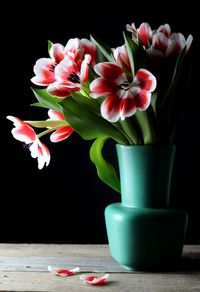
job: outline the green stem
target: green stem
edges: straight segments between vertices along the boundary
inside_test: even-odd
[[[60,126],[56,126],[46,130],[37,135],[38,138],[40,138],[45,135],[50,133],[62,127],[59,125]]]
[[[90,89],[89,84],[90,86],[89,82],[87,82],[81,86],[81,88],[80,93],[86,97],[90,99],[91,99],[90,93]]]
[[[126,118],[126,119],[120,122],[122,127],[128,138],[130,144],[132,145],[136,145],[141,144],[141,142],[137,132],[135,128],[134,127],[133,123],[131,123],[131,119],[130,118]]]
[[[138,126],[140,127],[143,137],[143,143],[146,144],[155,144],[157,140],[151,116],[152,112],[150,114],[150,110],[149,109],[146,111],[137,111],[135,116],[137,120]]]

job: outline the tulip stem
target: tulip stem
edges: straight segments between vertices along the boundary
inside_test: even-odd
[[[141,144],[141,142],[137,132],[133,125],[133,124],[129,118],[126,118],[126,119],[120,122],[123,129],[126,134],[126,136],[128,139],[130,144],[132,145],[136,145]]]
[[[46,130],[38,134],[37,137],[40,138],[45,135],[50,133],[62,127],[63,126],[58,125],[60,126],[56,126]]]

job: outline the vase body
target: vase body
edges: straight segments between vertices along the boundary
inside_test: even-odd
[[[112,204],[107,207],[105,211],[105,218],[110,251],[113,258],[120,264],[127,269],[132,270],[140,270],[161,268],[176,262],[181,258],[188,218],[187,213],[181,210],[170,208],[169,206],[171,179],[172,172],[175,153],[175,146],[168,145],[166,146],[135,146],[117,145],[117,153],[119,164],[121,191],[121,202]]]

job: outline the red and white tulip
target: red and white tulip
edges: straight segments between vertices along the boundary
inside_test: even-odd
[[[51,134],[50,138],[51,142],[59,142],[66,139],[73,133],[74,129],[69,125],[65,126],[64,126],[56,130]],[[65,120],[64,114],[55,110],[50,109],[48,112],[48,114],[50,118],[49,120]]]
[[[182,33],[171,33],[171,29],[169,25],[170,24],[166,24],[159,26],[159,28],[153,31],[148,23],[142,23],[137,30],[133,22],[131,25],[126,26],[127,30],[133,32],[133,40],[138,44],[138,37],[141,43],[145,49],[148,55],[153,58],[163,58],[168,57],[175,54],[180,54],[178,53],[186,47],[186,54],[192,45],[193,38],[190,34],[186,40]]]
[[[85,57],[85,55],[90,55],[91,59],[91,65],[95,65],[96,61],[96,54],[97,48],[96,50],[96,45],[84,38],[83,39],[75,38],[74,39],[70,39],[65,47],[65,54],[71,59],[79,66],[81,66],[81,64],[83,61]]]
[[[15,128],[13,128],[11,132],[13,136],[15,139],[30,145],[29,149],[33,158],[37,158],[38,162],[38,168],[41,169],[45,166],[44,165],[48,166],[50,161],[50,154],[48,148],[38,139],[37,135],[32,127],[27,124],[27,123],[23,121],[18,118],[11,116],[7,116],[7,120],[8,119],[14,123]]]
[[[56,67],[55,70],[55,75],[56,81],[48,86],[47,89],[48,93],[51,95],[59,97],[65,97],[70,95],[70,91],[79,91],[84,83],[87,81],[89,73],[89,69],[88,64],[89,64],[91,60],[91,56],[87,54],[86,53],[80,67],[77,65],[75,61],[66,56],[65,57]]]
[[[156,79],[154,75],[147,70],[143,69],[138,70],[134,78],[131,82],[127,79],[126,75],[122,69],[117,65],[110,62],[106,62],[104,63],[100,63],[95,66],[94,69],[97,74],[101,76],[93,81],[90,86],[91,91],[91,95],[93,98],[97,98],[101,96],[106,96],[106,98],[101,105],[101,113],[104,118],[111,122],[117,122],[120,117],[122,120],[133,115],[137,109],[143,111],[147,109],[150,103],[151,99],[151,92],[155,91],[156,85]]]
[[[126,75],[130,76],[131,74],[131,70],[130,61],[128,55],[127,50],[125,45],[123,45],[114,49],[112,49],[115,60],[117,65],[121,67],[126,73]]]
[[[36,63],[34,67],[34,71],[35,75],[31,80],[34,84],[42,86],[47,86],[52,83],[56,81],[55,74],[55,68],[63,59],[65,55],[64,52],[64,47],[60,44],[53,44],[51,48],[49,53],[51,58],[40,58]]]

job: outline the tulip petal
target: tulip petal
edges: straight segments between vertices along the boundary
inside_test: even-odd
[[[193,41],[193,36],[190,34],[187,39],[186,42],[186,54],[188,52],[190,48]]]
[[[74,275],[78,272],[81,270],[79,269],[81,268],[77,267],[73,269],[58,268],[56,267],[48,266],[48,271],[58,276],[60,276],[65,277]]]
[[[133,115],[136,111],[136,103],[135,99],[131,96],[132,97],[127,97],[122,99],[120,105],[120,114],[121,120],[123,120],[127,117],[129,117]]]
[[[155,90],[156,86],[156,79],[154,75],[152,73],[145,69],[139,69],[136,74],[135,79],[134,77],[134,82],[135,86],[136,86],[142,89],[143,90],[149,91],[151,92]]]
[[[50,138],[51,142],[55,142],[54,143],[62,141],[68,138],[73,132],[74,131],[72,127],[70,126],[65,126],[63,127],[62,127],[51,134]]]
[[[151,93],[148,91],[137,88],[134,88],[133,94],[134,96],[134,100],[137,108],[142,111],[146,110],[150,104],[151,98]]]
[[[55,110],[51,109],[49,109],[48,112],[48,116],[49,116],[51,120],[65,120],[64,114]]]
[[[109,274],[106,274],[102,276],[90,275],[81,275],[80,278],[85,284],[96,285],[100,285],[105,284],[105,283],[107,280],[109,276]]]
[[[81,39],[76,38],[68,40],[67,44],[66,44],[65,49],[66,53],[68,51],[73,51],[79,49],[80,45],[80,40]]]
[[[12,121],[15,127],[19,127],[24,125],[25,123],[23,121],[16,117],[12,116],[8,115],[10,116],[5,117],[9,120]]]
[[[147,23],[142,23],[138,29],[138,33],[140,40],[145,47],[148,47],[149,45],[149,41],[151,40],[152,36],[152,31],[150,25]]]
[[[29,148],[29,149],[31,153],[31,157],[39,159],[38,160],[38,169],[42,170],[41,169],[44,167],[45,163],[47,167],[48,166],[50,161],[50,154],[48,149],[43,143],[42,144],[38,138]]]
[[[111,122],[117,122],[120,116],[120,99],[118,97],[110,96],[101,104],[101,115],[107,120]]]
[[[121,77],[123,82],[124,78],[124,74],[122,69],[117,65],[110,62],[102,62],[104,63],[99,63],[96,65],[95,65],[94,69],[97,74],[103,77],[111,80],[115,80],[117,79],[122,80],[120,79]]]
[[[58,43],[54,44],[53,44],[51,48],[49,53],[52,59],[55,60],[55,61],[57,64],[61,62],[64,58],[65,54],[64,56],[64,46]]]
[[[87,54],[86,56],[85,54],[85,57],[81,65],[80,76],[80,81],[81,83],[85,83],[87,81],[89,73],[89,69],[88,64],[89,64],[91,60],[91,56]]]
[[[119,90],[118,89],[118,88],[114,81],[115,80],[110,80],[102,77],[98,77],[100,78],[95,79],[90,85],[91,94],[90,94],[92,98],[97,98],[101,96],[104,96],[111,95]]]
[[[96,61],[96,54],[97,48],[96,50],[96,45],[94,44],[90,41],[84,38],[82,39],[81,40],[81,48],[85,49],[84,50],[84,54],[89,54],[91,57],[91,63],[94,65]]]
[[[136,30],[135,23],[130,24],[132,25],[127,24],[126,26],[126,30],[130,32],[134,32],[132,33],[136,34]]]
[[[67,57],[66,55],[65,58],[56,66],[55,71],[55,75],[57,80],[60,81],[67,81],[70,76],[71,73],[75,73],[75,74],[79,73],[79,70],[75,62]]]
[[[126,69],[126,71],[130,71],[131,70],[129,57],[128,56],[127,50],[125,45],[121,45],[123,46],[118,47],[115,49],[113,49],[113,54],[117,64],[119,66],[124,70]]]
[[[39,85],[46,86],[54,82],[55,80],[55,76],[54,72],[55,66],[55,62],[48,58],[40,58],[36,63],[34,67],[34,72],[36,76],[34,76],[31,80],[34,84]]]
[[[165,50],[167,48],[168,44],[168,39],[163,33],[159,32],[157,33],[153,36],[152,45],[153,47],[161,50]]]
[[[58,97],[66,97],[70,95],[70,89],[65,85],[67,84],[63,84],[58,82],[55,82],[51,84],[47,87],[47,91],[50,95]],[[79,88],[78,89],[79,91]]]
[[[14,138],[19,141],[24,143],[29,144],[34,142],[36,138],[37,137],[35,132],[32,127],[28,125],[28,124],[17,118],[12,116],[7,116],[7,120],[8,119],[14,123],[15,128],[13,128],[11,132]]]
[[[167,38],[170,37],[171,33],[171,29],[169,24],[163,24],[165,25],[161,25],[158,29],[157,32],[160,32],[164,34]]]

